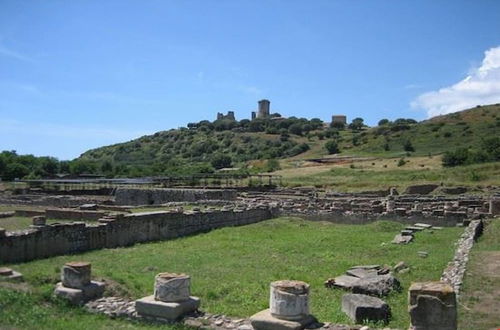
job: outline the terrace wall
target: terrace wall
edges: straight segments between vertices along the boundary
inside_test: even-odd
[[[269,209],[251,209],[243,211],[221,211],[193,213],[177,213],[166,211],[140,213],[125,215],[122,219],[104,223],[90,224],[79,222],[49,225],[17,232],[7,232],[0,240],[0,263],[22,262],[42,258],[65,254],[78,253],[94,249],[122,247],[142,242],[170,239],[229,226],[239,226],[259,222],[273,217],[273,212]]]
[[[147,189],[133,188],[117,188],[115,195],[116,205],[152,205],[163,204],[169,202],[194,202],[200,200],[235,200],[237,196],[237,192],[234,190],[222,189],[178,189],[156,188]]]

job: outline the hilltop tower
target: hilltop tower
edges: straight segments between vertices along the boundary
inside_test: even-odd
[[[258,101],[258,111],[257,118],[266,118],[270,116],[270,101],[266,99],[261,99],[263,100]]]

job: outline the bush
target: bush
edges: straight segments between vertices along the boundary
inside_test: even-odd
[[[414,152],[415,150],[415,149],[412,144],[410,140],[406,140],[403,144],[404,151],[410,152]]]
[[[333,140],[330,140],[325,143],[325,147],[329,155],[330,154],[336,154],[340,152],[337,142]]]
[[[218,154],[214,156],[211,161],[211,166],[212,164],[213,168],[218,169],[224,168],[231,167],[232,161],[231,157],[227,155],[219,154]]]
[[[398,167],[404,166],[406,164],[406,160],[405,162],[404,158],[403,158],[399,159],[399,160],[397,164]]]

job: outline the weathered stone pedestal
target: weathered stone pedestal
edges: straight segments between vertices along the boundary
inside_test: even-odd
[[[145,317],[165,319],[170,321],[174,321],[187,313],[194,311],[200,307],[200,299],[197,297],[190,296],[190,277],[184,274],[164,273],[160,273],[155,278],[154,294],[135,301],[135,308],[138,314]]]
[[[285,280],[271,283],[270,296],[270,308],[253,315],[250,319],[251,323],[255,330],[298,330],[303,329],[308,325],[316,321],[314,317],[309,314],[309,305],[308,301],[309,291],[309,286],[306,282]]]
[[[495,216],[500,214],[500,197],[492,197],[489,203],[489,213]]]
[[[56,284],[55,295],[59,297],[67,300],[71,303],[76,305],[85,303],[85,302],[102,297],[104,291],[105,285],[103,282],[91,281],[91,264],[86,262],[69,262],[62,267],[61,276],[61,282]]]
[[[18,282],[22,282],[24,280],[22,274],[11,269],[6,267],[0,267],[0,281]]]
[[[409,290],[409,309],[411,324],[409,330],[453,330],[457,329],[457,309],[455,292],[451,286],[443,282],[422,282],[412,284]]]

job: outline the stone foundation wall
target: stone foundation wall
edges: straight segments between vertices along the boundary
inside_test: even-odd
[[[448,227],[455,227],[458,223],[462,223],[465,218],[461,215],[452,214],[444,216],[424,215],[423,214],[417,215],[402,216],[394,213],[383,213],[379,214],[373,213],[354,213],[348,214],[341,212],[319,212],[301,213],[285,211],[281,211],[281,215],[298,217],[306,220],[315,221],[324,221],[342,224],[365,224],[381,220],[396,221],[404,224],[425,223],[433,226]]]
[[[115,195],[116,205],[152,205],[163,204],[169,202],[194,202],[200,200],[235,200],[237,197],[237,192],[234,190],[212,189],[161,189],[163,188],[149,189],[117,188]]]
[[[99,219],[108,213],[107,212],[101,211],[73,210],[75,209],[46,209],[45,216],[50,219],[59,219],[72,220],[83,221],[87,220],[94,221]]]
[[[5,236],[0,236],[0,263],[22,262],[42,258],[71,253],[78,253],[94,249],[122,247],[142,242],[170,239],[224,227],[244,225],[258,222],[272,218],[274,213],[269,209],[260,209],[256,208],[243,211],[222,211],[191,213],[179,213],[163,211],[124,215],[123,219],[95,224],[86,224],[82,222],[48,225],[17,232],[7,232]]]

